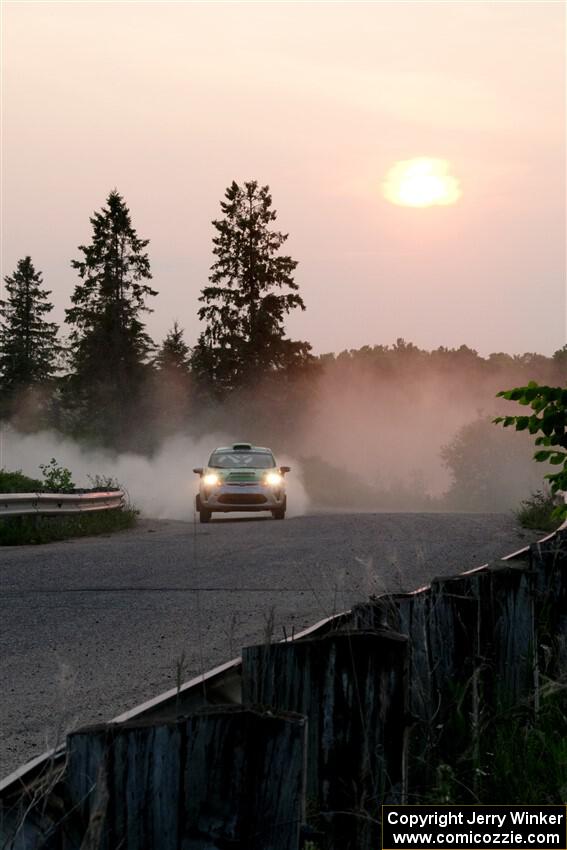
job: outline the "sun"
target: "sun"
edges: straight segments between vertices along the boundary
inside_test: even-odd
[[[383,186],[384,197],[389,201],[398,205],[417,207],[426,207],[436,205],[450,205],[455,203],[462,195],[458,179],[449,173],[449,164],[446,160],[421,157],[397,162],[387,173]]]

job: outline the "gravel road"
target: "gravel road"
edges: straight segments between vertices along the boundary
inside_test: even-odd
[[[0,549],[1,612],[0,623],[2,704],[1,709],[0,776],[62,740],[65,732],[80,725],[109,718],[175,685],[177,665],[181,665],[184,680],[239,654],[241,645],[262,641],[273,620],[273,639],[301,629],[370,595],[387,590],[413,589],[428,582],[433,576],[459,572],[514,551],[542,535],[521,531],[509,516],[500,514],[329,514],[305,516],[278,522],[270,518],[216,519],[207,526],[175,521],[144,521],[135,529],[110,536],[30,547],[12,547]]]

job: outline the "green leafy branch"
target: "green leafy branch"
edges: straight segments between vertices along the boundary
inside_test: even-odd
[[[532,381],[526,386],[499,392],[498,396],[531,408],[534,413],[527,415],[496,417],[493,421],[506,427],[513,426],[516,431],[527,431],[536,436],[535,445],[542,447],[535,452],[534,459],[539,462],[547,462],[554,466],[562,466],[557,472],[548,473],[544,476],[550,483],[551,492],[555,495],[567,491],[567,389],[540,385]],[[557,519],[567,520],[567,504],[557,506],[553,513]]]
[[[40,464],[39,467],[42,473],[46,490],[50,492],[67,492],[74,489],[74,485],[71,472],[68,468],[60,466],[55,458],[52,458],[48,464]]]

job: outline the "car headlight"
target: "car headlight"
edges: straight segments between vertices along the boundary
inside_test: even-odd
[[[207,473],[203,478],[203,483],[209,487],[218,485],[220,482],[219,476],[215,473]]]
[[[271,472],[266,475],[265,482],[270,486],[276,486],[281,485],[283,481],[283,476],[279,473],[275,472]]]

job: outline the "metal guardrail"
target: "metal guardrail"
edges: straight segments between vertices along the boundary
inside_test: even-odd
[[[69,515],[120,508],[124,505],[125,497],[124,490],[66,494],[46,493],[22,493],[0,494],[0,517]]]

